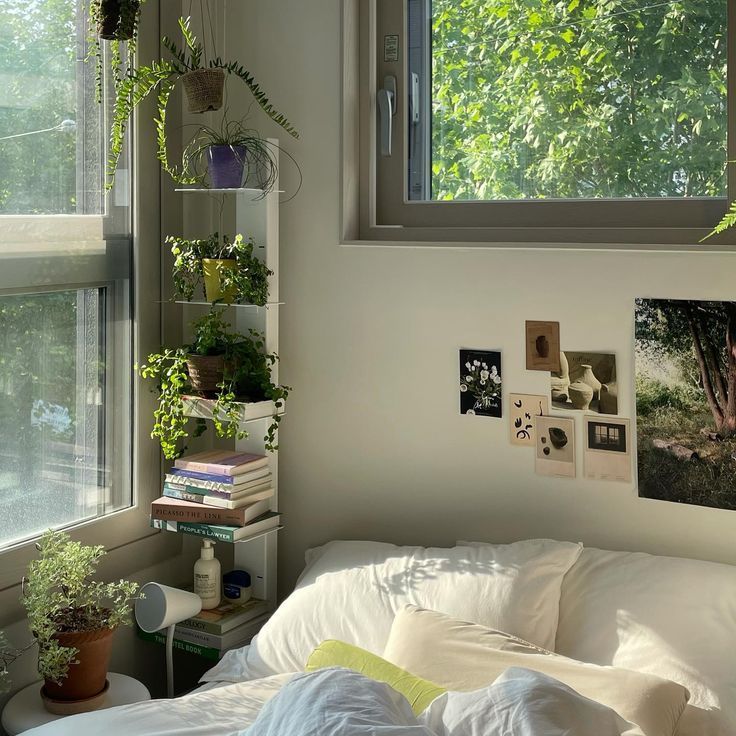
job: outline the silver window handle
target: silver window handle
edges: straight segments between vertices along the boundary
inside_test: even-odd
[[[396,78],[392,76],[386,76],[384,79],[384,87],[377,92],[377,99],[380,121],[380,140],[381,156],[389,158],[392,154],[392,144],[393,124],[392,120],[396,113],[397,108],[396,103]]]

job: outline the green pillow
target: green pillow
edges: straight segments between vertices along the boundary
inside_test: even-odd
[[[446,692],[444,688],[414,675],[396,666],[380,657],[358,647],[336,640],[325,640],[313,651],[307,662],[306,668],[308,672],[331,667],[343,667],[360,673],[374,680],[385,683],[404,696],[409,702],[415,715],[420,714],[436,698]]]

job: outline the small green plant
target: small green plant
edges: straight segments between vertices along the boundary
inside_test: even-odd
[[[158,439],[165,457],[170,460],[179,457],[187,448],[180,443],[189,437],[190,418],[185,413],[186,408],[184,397],[193,393],[189,370],[188,359],[190,355],[207,356],[223,355],[225,368],[213,405],[213,426],[218,437],[244,439],[249,435],[241,424],[241,402],[246,399],[251,401],[272,400],[276,409],[264,438],[268,451],[277,449],[276,434],[281,417],[278,413],[288,396],[289,387],[274,384],[271,379],[271,371],[278,359],[277,354],[265,352],[265,340],[260,333],[251,330],[248,336],[229,332],[230,325],[224,321],[220,309],[214,308],[206,316],[194,323],[194,338],[188,346],[149,355],[146,363],[138,368],[141,377],[155,381],[159,402],[154,414],[154,425],[151,436]],[[198,420],[192,436],[200,436],[206,429],[206,422]]]
[[[279,170],[278,154],[281,153],[288,157],[294,165],[299,177],[297,193],[301,186],[301,170],[293,156],[279,146],[263,138],[257,130],[248,127],[243,120],[228,119],[226,113],[218,127],[200,125],[183,152],[181,169],[169,163],[166,148],[161,149],[159,157],[163,167],[178,184],[203,184],[207,181],[209,149],[214,146],[226,146],[236,151],[244,149],[242,164],[247,167],[248,185],[263,190],[263,196],[272,190],[278,180]]]
[[[62,633],[93,631],[105,628],[113,629],[130,623],[131,604],[138,592],[138,584],[122,579],[114,583],[105,583],[92,580],[100,560],[106,554],[103,546],[87,546],[72,540],[65,532],[48,530],[37,545],[40,557],[30,563],[22,588],[22,601],[28,616],[29,626],[39,646],[38,670],[42,677],[57,683],[66,677],[69,666],[74,663],[77,651],[74,647],[62,647],[55,635]]]
[[[169,245],[174,258],[173,281],[176,296],[190,302],[198,289],[202,287],[204,278],[203,259],[219,259],[235,261],[235,268],[224,270],[220,273],[221,288],[223,292],[233,291],[236,302],[264,306],[268,299],[268,278],[272,273],[261,260],[254,255],[255,244],[253,238],[246,240],[239,234],[232,240],[226,235],[221,238],[217,232],[204,239],[190,240],[173,236],[167,237],[165,242]]]
[[[158,91],[158,108],[156,121],[159,160],[166,169],[170,170],[167,154],[166,125],[167,106],[176,84],[185,74],[202,68],[223,70],[225,74],[237,77],[247,86],[256,101],[268,117],[290,135],[298,139],[298,133],[286,117],[275,109],[262,89],[249,72],[237,61],[226,62],[218,56],[203,63],[204,51],[203,46],[191,29],[191,19],[180,17],[179,24],[184,43],[182,48],[168,37],[163,37],[162,42],[171,57],[133,68],[125,75],[117,86],[110,138],[107,185],[111,189],[124,142],[126,130],[133,112],[152,92]]]
[[[136,50],[141,7],[145,0],[90,0],[88,14],[87,59],[95,57],[96,73],[96,87],[98,103],[102,100],[102,86],[104,53],[101,41],[108,40],[110,47],[110,61],[115,87],[121,82],[125,71],[132,65]]]

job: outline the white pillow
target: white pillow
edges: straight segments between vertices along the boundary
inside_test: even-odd
[[[681,720],[678,736],[734,736],[736,728],[736,568],[716,563],[635,553],[606,551],[586,548],[564,580],[560,605],[560,617],[556,651],[576,659],[651,673],[680,683],[690,691],[690,703]]]
[[[580,694],[612,709],[623,718],[636,725],[647,736],[672,736],[687,704],[688,691],[680,685],[656,676],[632,671],[583,663],[510,639],[508,635],[480,625],[461,621],[440,613],[408,605],[396,615],[383,657],[397,666],[449,690],[472,691],[490,684],[506,670],[516,667],[537,671],[555,678]]]
[[[538,672],[522,668],[513,667],[508,669],[486,688],[469,692],[449,692],[435,699],[419,718],[437,734],[471,736],[567,736],[643,736],[642,731],[635,725],[627,722],[609,707],[581,695],[560,681]]]
[[[203,677],[203,681],[224,680],[236,682],[275,674],[303,670],[310,653],[324,640],[337,639],[382,654],[396,612],[409,602],[506,630],[547,648],[555,642],[561,580],[580,554],[582,545],[548,540],[530,540],[507,545],[442,548],[402,547],[383,543],[356,541],[335,541],[307,553],[307,565],[294,591],[281,605],[247,649],[231,651]]]

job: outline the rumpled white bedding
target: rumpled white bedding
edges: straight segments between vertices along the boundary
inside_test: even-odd
[[[334,668],[307,674],[278,675],[251,682],[228,685],[172,700],[151,701],[68,718],[26,732],[26,736],[318,736],[507,736],[640,736],[640,729],[621,718],[611,709],[584,697],[562,683],[544,674],[521,668],[510,668],[491,685],[470,693],[447,693],[438,698],[417,719],[405,698],[388,686],[349,670]]]

